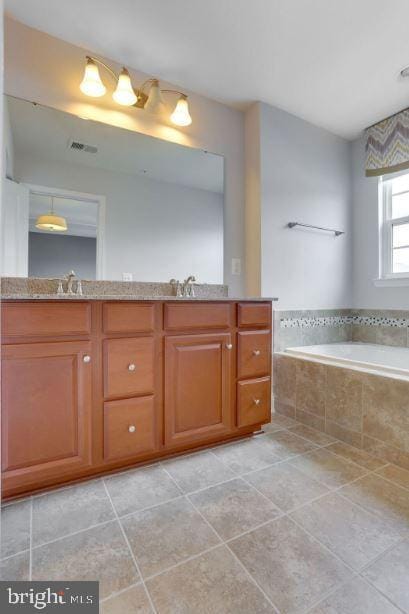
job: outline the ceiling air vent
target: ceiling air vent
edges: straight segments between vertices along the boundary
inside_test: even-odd
[[[80,142],[81,141],[70,140],[68,146],[69,149],[77,151],[81,151],[93,154],[96,154],[98,150],[99,149],[95,146]]]

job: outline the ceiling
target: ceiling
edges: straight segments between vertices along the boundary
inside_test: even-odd
[[[47,160],[96,168],[135,175],[192,188],[206,190],[222,194],[224,181],[224,160],[222,156],[155,138],[139,133],[92,121],[81,119],[73,115],[7,96],[7,101],[16,160],[21,155],[28,154]],[[98,151],[94,154],[70,149],[70,145],[73,140],[97,147]]]
[[[95,202],[83,201],[74,199],[61,198],[55,195],[54,200],[54,211],[56,215],[66,218],[68,227],[67,231],[59,234],[64,235],[71,235],[95,238],[97,234],[98,216],[98,204]],[[51,196],[30,192],[29,207],[29,228],[30,232],[43,233],[49,235],[51,231],[44,231],[36,228],[35,223],[38,216],[46,214],[51,210]]]
[[[52,0],[6,0],[5,5],[8,13],[23,23],[127,65],[171,82],[181,87],[240,108],[258,100],[274,105],[347,138],[353,139],[367,126],[409,105],[409,79],[401,80],[399,70],[409,63],[409,0],[243,0],[173,0],[169,2],[162,0],[72,0],[63,3]]]

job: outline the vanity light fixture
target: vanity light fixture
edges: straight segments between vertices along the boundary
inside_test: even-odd
[[[187,95],[176,90],[166,89],[161,89],[159,81],[154,78],[147,79],[139,88],[135,89],[132,85],[131,79],[128,70],[124,67],[118,76],[107,64],[95,57],[86,56],[86,62],[84,76],[79,88],[85,95],[93,97],[102,97],[106,92],[106,88],[101,79],[99,73],[98,64],[104,68],[117,83],[116,88],[112,95],[114,101],[123,106],[134,106],[155,114],[165,110],[165,104],[162,94],[166,93],[179,95],[179,97],[174,110],[170,116],[170,120],[176,125],[181,126],[188,126],[193,122],[190,116]]]
[[[54,214],[54,199],[55,198],[51,197],[51,208],[48,214],[41,215],[37,217],[35,225],[37,229],[45,230],[53,232],[63,232],[67,231],[67,223],[65,218]]]

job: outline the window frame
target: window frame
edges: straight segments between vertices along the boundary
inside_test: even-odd
[[[409,224],[409,215],[398,218],[392,218],[392,183],[393,179],[385,179],[380,176],[379,185],[379,281],[402,281],[407,280],[409,284],[409,271],[401,272],[393,272],[393,227],[405,224]],[[407,174],[407,170],[406,172],[401,174]],[[401,192],[406,193],[407,191]]]

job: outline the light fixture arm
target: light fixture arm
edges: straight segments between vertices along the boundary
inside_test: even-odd
[[[180,91],[171,89],[161,89],[162,93],[173,93],[178,95],[182,97],[187,99],[187,95],[184,93]]]
[[[87,55],[86,58],[87,61],[90,60],[106,69],[112,78],[117,82],[119,77],[108,65],[98,58],[96,57]]]

